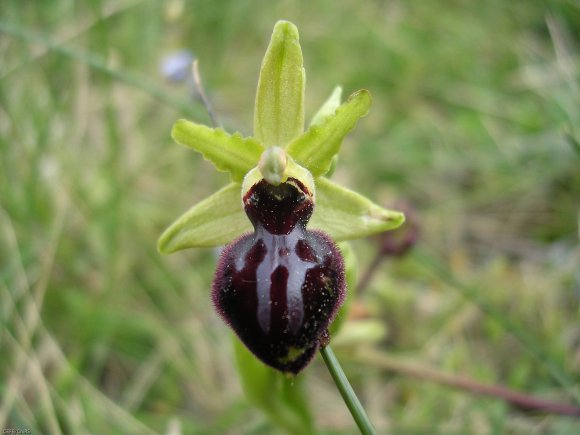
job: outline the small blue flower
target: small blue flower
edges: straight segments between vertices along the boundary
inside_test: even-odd
[[[195,57],[193,53],[187,50],[179,50],[164,57],[160,64],[160,72],[162,76],[171,82],[176,83],[180,83],[186,81],[192,74],[191,70],[192,64],[195,59]]]

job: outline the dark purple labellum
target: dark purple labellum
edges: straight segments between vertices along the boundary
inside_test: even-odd
[[[244,236],[226,247],[222,253],[214,279],[212,297],[218,312],[250,350],[261,360],[268,365],[283,372],[298,373],[310,362],[344,298],[345,292],[344,266],[342,256],[333,241],[324,232],[307,230],[306,225],[312,214],[314,205],[309,190],[296,179],[289,178],[287,182],[275,187],[262,180],[254,185],[244,197],[245,210],[256,232]]]

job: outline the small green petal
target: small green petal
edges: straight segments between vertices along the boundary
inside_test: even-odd
[[[252,230],[251,224],[244,213],[240,198],[241,186],[237,183],[231,183],[212,195],[203,200],[194,206],[174,222],[161,236],[158,242],[158,251],[167,254],[186,248],[213,247],[225,245],[243,234]]]
[[[309,224],[310,228],[317,228],[327,232],[336,242],[364,237],[399,227],[404,221],[404,215],[398,212],[385,209],[379,206],[360,194],[340,186],[323,177],[315,179],[317,194],[317,199],[313,216]]]
[[[342,91],[342,86],[336,86],[329,98],[326,100],[311,120],[310,127],[322,124],[328,117],[333,115],[341,103]],[[326,177],[330,178],[335,171],[338,160],[338,154],[335,154],[332,159],[328,170],[325,174]],[[339,139],[336,144],[331,145],[336,149],[340,149],[342,143],[342,139]]]
[[[314,125],[306,132],[288,145],[287,152],[300,164],[310,170],[314,177],[324,175],[330,168],[332,159],[339,151],[342,140],[355,126],[359,118],[363,117],[368,113],[371,102],[371,94],[366,90],[361,90],[351,95],[346,102],[336,109],[334,115],[328,116],[318,125]]]
[[[254,137],[265,146],[283,146],[304,132],[304,95],[305,75],[298,31],[295,25],[286,21],[278,21],[275,26],[270,43],[264,58],[260,72],[255,103],[254,124]]]
[[[330,96],[323,104],[317,112],[313,117],[311,121],[310,126],[320,125],[327,117],[333,115],[341,103],[342,87],[338,86],[335,88]]]
[[[204,158],[213,163],[218,170],[231,173],[233,181],[241,181],[246,173],[256,165],[265,147],[251,138],[244,138],[238,133],[231,135],[220,128],[216,129],[181,119],[174,124],[172,131],[172,137],[177,143],[194,149],[202,154]]]

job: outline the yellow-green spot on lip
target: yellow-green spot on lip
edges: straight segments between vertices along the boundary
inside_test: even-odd
[[[303,354],[305,349],[303,348],[290,347],[286,356],[278,358],[279,363],[283,364],[287,364],[292,362],[299,358]]]

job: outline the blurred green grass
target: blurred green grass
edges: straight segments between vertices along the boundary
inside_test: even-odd
[[[190,101],[186,86],[170,86],[158,73],[162,58],[176,49],[188,48],[197,56],[209,96],[227,129],[250,134],[253,98],[260,62],[275,20],[286,18],[299,27],[307,72],[307,118],[338,83],[348,92],[367,87],[374,96],[374,108],[345,143],[335,178],[389,206],[399,197],[416,205],[423,228],[421,243],[411,257],[382,266],[358,304],[365,315],[383,321],[388,335],[374,347],[440,369],[560,401],[577,402],[580,378],[580,340],[578,216],[580,192],[580,126],[579,56],[580,10],[574,1],[463,2],[438,0],[374,2],[202,1],[2,1],[0,8],[0,338],[0,427],[28,427],[35,433],[167,433],[181,426],[183,433],[272,433],[270,423],[244,399],[235,370],[229,332],[212,311],[209,295],[215,252],[202,250],[160,257],[154,248],[158,235],[178,214],[227,180],[199,156],[170,142],[172,121],[184,116],[207,123],[201,104]],[[384,371],[350,358],[344,365],[380,433],[571,433],[580,430],[577,419],[515,410],[504,403]],[[304,373],[315,419],[322,433],[353,433],[354,425],[319,360]],[[354,244],[363,271],[375,253],[372,240]],[[334,348],[339,358],[355,355],[352,345]]]

